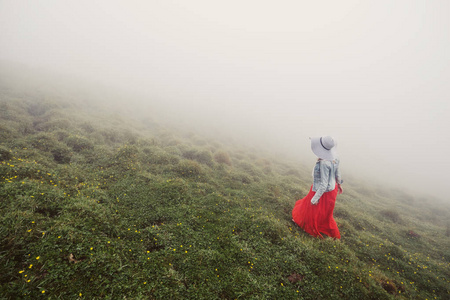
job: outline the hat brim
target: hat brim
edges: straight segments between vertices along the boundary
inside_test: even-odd
[[[325,160],[333,160],[337,158],[337,152],[336,147],[334,147],[329,150],[325,149],[322,145],[320,141],[320,137],[312,137],[311,140],[311,148],[314,154],[318,157]]]

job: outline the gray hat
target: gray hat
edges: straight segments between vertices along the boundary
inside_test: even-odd
[[[310,138],[311,140],[311,148],[314,154],[320,158],[326,160],[333,160],[337,158],[337,153],[336,148],[337,144],[331,136],[325,136],[321,137],[314,137]]]

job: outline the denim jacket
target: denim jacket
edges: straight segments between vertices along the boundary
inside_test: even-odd
[[[311,200],[313,204],[318,202],[323,193],[331,191],[336,188],[336,183],[340,184],[343,182],[341,178],[341,174],[339,168],[339,161],[338,159],[331,161],[319,159],[316,163],[313,172],[313,177],[314,179],[313,184],[312,191],[316,192],[314,196]]]

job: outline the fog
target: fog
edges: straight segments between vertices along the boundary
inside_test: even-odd
[[[450,163],[450,120],[450,2],[446,0],[422,1],[175,1],[10,1],[0,0],[0,61],[19,63],[84,79],[97,84],[129,92],[137,102],[128,102],[136,109],[150,105],[163,109],[172,120],[230,134],[247,141],[251,140],[277,152],[314,164],[314,156],[310,150],[308,136],[332,135],[337,140],[343,172],[371,182],[387,182],[391,185],[448,199],[445,194]]]

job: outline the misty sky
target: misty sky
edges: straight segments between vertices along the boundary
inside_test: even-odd
[[[450,144],[450,0],[412,1],[196,1],[49,1],[0,1],[0,60],[24,63],[41,68],[55,70],[140,93],[150,102],[172,108],[174,115],[207,123],[213,128],[224,128],[237,134],[250,135],[284,151],[303,153],[304,160],[314,162],[314,157],[310,150],[308,136],[331,135],[338,140],[343,170],[362,171],[396,182],[443,195],[448,181]]]

